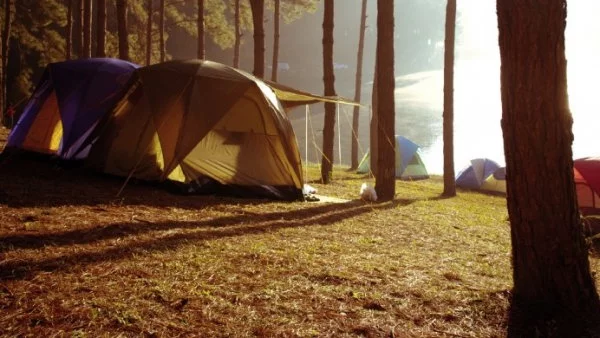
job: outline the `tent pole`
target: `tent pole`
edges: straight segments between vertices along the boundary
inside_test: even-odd
[[[305,178],[304,176],[305,182],[308,182],[308,122],[309,108],[309,104],[305,105]]]
[[[341,124],[340,118],[339,103],[336,103],[337,116],[338,134],[338,150],[339,164],[341,167],[342,163],[341,142],[341,128],[340,124]]]

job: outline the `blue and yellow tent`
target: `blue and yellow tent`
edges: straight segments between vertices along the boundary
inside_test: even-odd
[[[429,175],[425,165],[420,155],[419,145],[400,135],[396,135],[395,138],[396,143],[395,148],[396,154],[395,158],[396,162],[396,178],[407,180],[424,179],[429,178]],[[370,172],[370,151],[367,151],[360,163],[357,170],[357,173],[365,174]]]
[[[133,71],[140,66],[123,60],[107,58],[91,58],[51,63],[47,66],[33,94],[24,109],[17,123],[13,128],[7,142],[7,148],[20,149],[41,153],[56,155],[64,159],[84,158],[89,148],[85,140],[98,122],[124,94]]]

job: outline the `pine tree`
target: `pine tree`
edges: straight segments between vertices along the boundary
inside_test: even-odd
[[[376,74],[377,88],[377,112],[378,130],[377,139],[378,163],[375,175],[376,180],[375,189],[379,200],[384,201],[392,200],[395,194],[395,112],[394,91],[395,87],[394,70],[394,0],[378,0],[377,7],[377,45],[376,56],[377,70]]]
[[[444,80],[444,101],[443,124],[443,137],[444,143],[443,147],[444,159],[444,170],[443,174],[444,180],[444,185],[443,196],[450,197],[456,196],[456,186],[454,164],[454,144],[453,140],[454,100],[454,55],[456,16],[456,0],[448,0],[446,12],[446,21],[445,32],[446,30],[445,47]]]
[[[334,35],[334,0],[325,0],[324,7],[323,30],[323,57],[324,81],[324,96],[335,96],[335,81],[333,55]],[[333,158],[335,118],[335,103],[325,103],[325,111],[323,133],[323,154],[321,164],[321,181],[326,184],[330,183],[333,166]]]

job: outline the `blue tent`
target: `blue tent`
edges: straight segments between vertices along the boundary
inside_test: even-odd
[[[472,160],[470,165],[460,171],[456,177],[456,183],[457,187],[468,189],[480,189],[487,178],[500,168],[499,164],[492,160],[487,158],[478,158]]]
[[[396,168],[395,177],[403,179],[425,179],[429,177],[426,167],[420,156],[419,146],[410,140],[400,135],[395,135],[396,144],[395,146],[396,154],[395,158],[396,162]],[[370,152],[367,152],[361,161],[357,170],[357,173],[368,173],[370,170]]]
[[[130,77],[138,65],[118,59],[104,58],[91,58],[51,63],[47,66],[39,83],[7,140],[7,148],[17,148],[41,153],[54,154],[65,159],[84,158],[89,150],[83,142],[96,124],[123,95],[127,89]]]

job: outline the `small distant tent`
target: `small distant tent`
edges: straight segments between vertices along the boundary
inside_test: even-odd
[[[480,188],[481,190],[491,192],[502,194],[506,194],[506,167],[501,167],[497,169],[490,175],[485,179]]]
[[[56,155],[64,159],[84,158],[89,150],[83,142],[99,121],[125,92],[132,73],[139,66],[126,61],[108,58],[91,58],[51,63],[47,66],[39,83],[7,140],[7,148],[21,149],[40,153]]]
[[[574,162],[574,178],[576,186],[577,199],[580,210],[583,214],[596,214],[600,213],[600,157],[585,157],[587,158],[576,159]]]
[[[407,180],[424,179],[429,178],[428,172],[420,154],[419,146],[410,140],[400,135],[395,135],[396,165],[396,178]],[[367,151],[360,163],[357,170],[357,173],[364,174],[370,172],[370,151]]]
[[[268,197],[290,200],[303,198],[302,189],[303,181],[300,156],[294,132],[280,100],[266,83],[250,74],[219,63],[202,60],[171,61],[137,69],[134,73],[130,88],[113,110],[89,138],[93,143],[88,159],[89,165],[109,174],[161,182],[168,181],[200,186],[207,182],[219,189],[225,189],[228,193],[257,197]]]
[[[470,165],[459,171],[456,177],[456,186],[461,188],[468,189],[481,190],[482,186],[493,173],[500,168],[499,164],[492,160],[487,158],[475,158],[477,159],[472,159]]]

